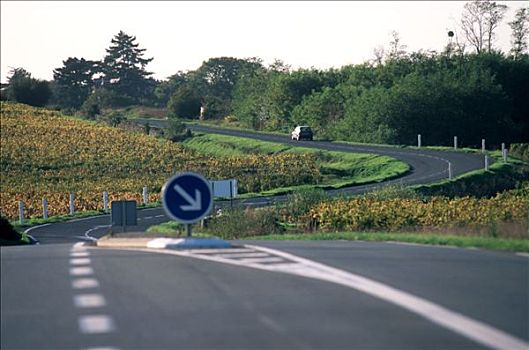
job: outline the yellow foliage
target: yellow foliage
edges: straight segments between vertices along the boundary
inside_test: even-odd
[[[50,215],[68,213],[68,192],[76,192],[76,206],[79,210],[102,209],[102,191],[108,191],[111,199],[136,199],[140,202],[142,187],[148,186],[152,201],[159,200],[159,192],[165,181],[176,173],[186,171],[197,172],[212,180],[234,178],[238,180],[240,193],[266,190],[283,186],[289,186],[318,181],[321,177],[314,156],[286,154],[272,155],[252,155],[219,159],[211,158],[185,148],[178,144],[144,135],[64,117],[59,112],[17,104],[2,102],[0,115],[1,129],[1,174],[0,182],[1,188],[0,209],[3,216],[16,219],[18,212],[18,201],[23,200],[28,210],[28,217],[41,216],[41,202],[43,195],[48,199]]]

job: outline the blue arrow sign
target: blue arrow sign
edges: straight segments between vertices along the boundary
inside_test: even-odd
[[[169,179],[163,186],[161,195],[163,206],[167,215],[177,221],[184,224],[188,224],[196,222],[200,220],[210,212],[212,205],[212,195],[209,183],[204,177],[195,173],[187,172],[178,174]]]

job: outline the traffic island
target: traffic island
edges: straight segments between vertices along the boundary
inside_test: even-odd
[[[192,237],[182,238],[158,237],[154,237],[149,233],[147,237],[144,232],[108,235],[98,239],[95,243],[96,247],[117,248],[143,248],[166,249],[213,249],[232,248],[232,244],[228,241],[217,238],[196,238]]]

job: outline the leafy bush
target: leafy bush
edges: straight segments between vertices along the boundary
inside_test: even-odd
[[[327,194],[324,190],[316,188],[303,188],[296,191],[292,194],[287,196],[287,200],[286,202],[285,209],[289,217],[296,220],[307,213],[313,206],[329,198]]]
[[[376,200],[385,200],[401,198],[402,199],[419,199],[420,195],[413,189],[409,187],[402,185],[387,185],[389,186],[384,186],[380,188],[375,189],[367,193],[364,197]]]
[[[223,209],[222,214],[212,218],[208,223],[206,230],[210,234],[226,239],[238,239],[251,236],[256,236],[274,234],[279,234],[284,232],[283,228],[279,223],[279,215],[275,209],[265,208],[257,209],[245,208],[234,208],[232,209]]]
[[[510,148],[509,155],[520,159],[524,161],[529,162],[529,143],[513,143],[515,144],[511,144]]]
[[[164,136],[169,140],[175,142],[181,142],[188,138],[192,137],[192,133],[191,133],[190,129],[186,128],[185,124],[177,118],[170,118],[168,121],[168,127],[164,132]]]

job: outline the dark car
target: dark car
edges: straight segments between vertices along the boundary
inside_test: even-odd
[[[291,135],[291,139],[293,140],[297,140],[297,141],[305,139],[306,140],[313,140],[313,133],[312,129],[308,126],[297,126],[294,130]]]

